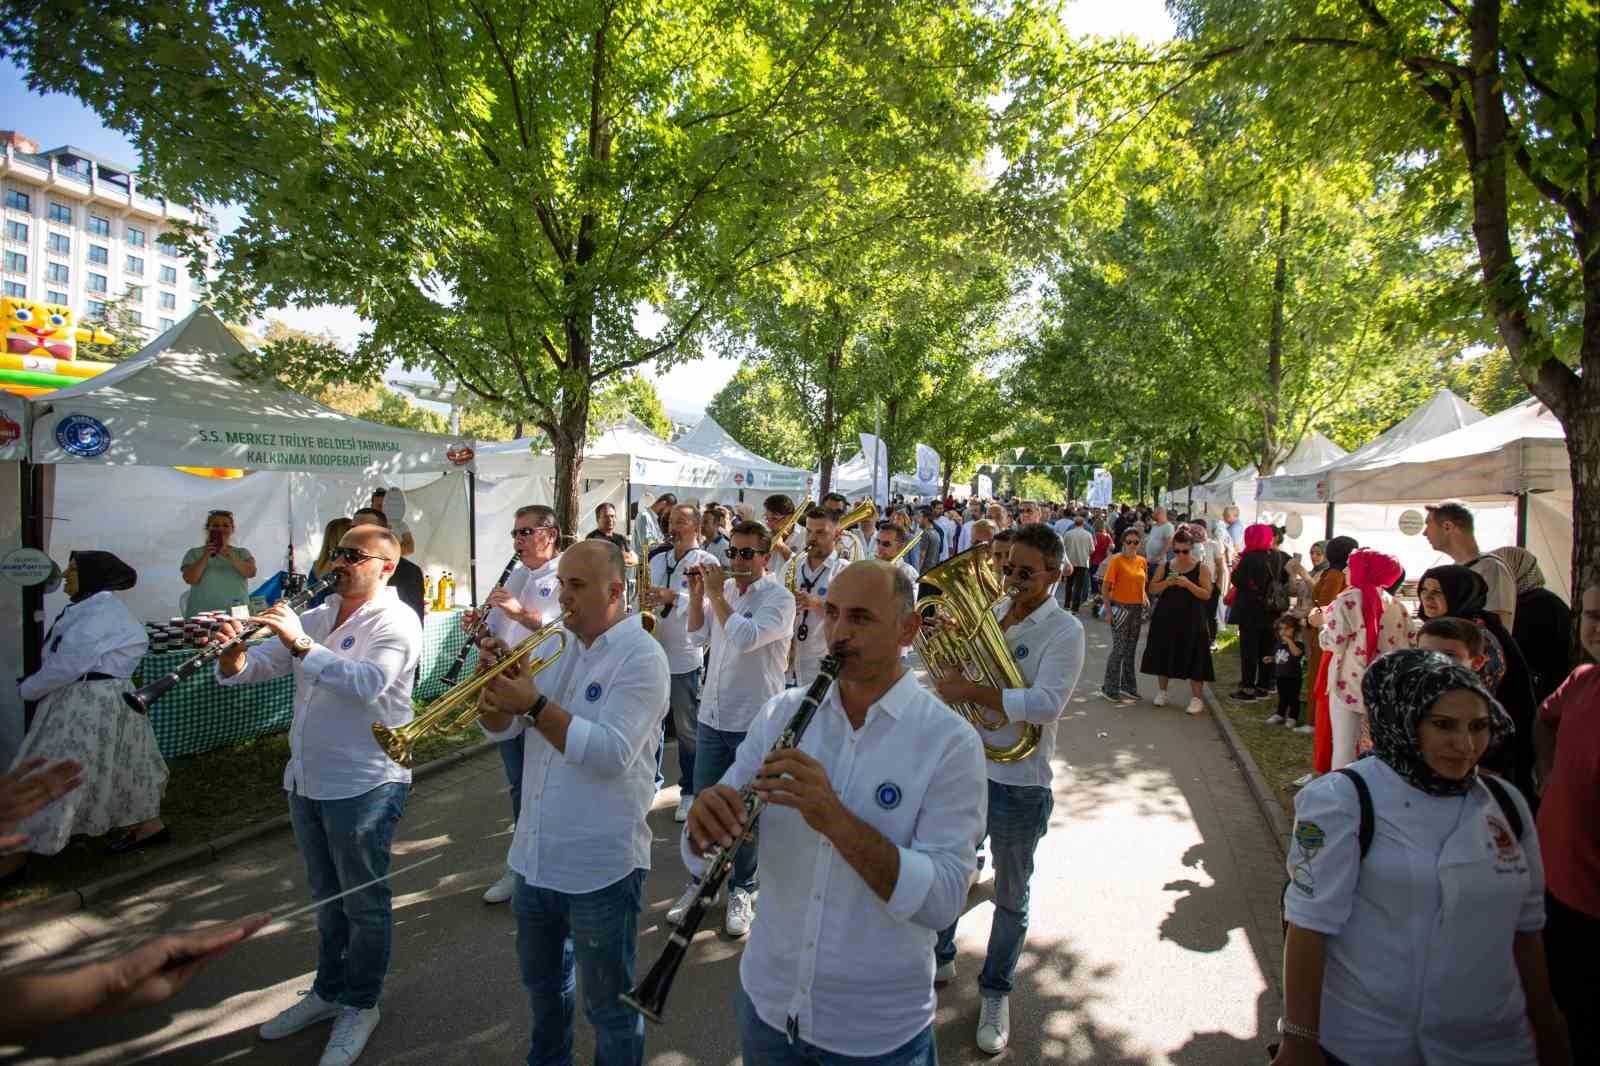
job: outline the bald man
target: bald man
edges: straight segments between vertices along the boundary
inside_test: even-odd
[[[389,759],[371,735],[374,723],[396,728],[412,719],[412,681],[422,648],[422,624],[388,584],[400,557],[400,543],[388,529],[365,524],[347,532],[329,558],[335,590],[323,604],[298,618],[282,601],[251,621],[265,625],[279,639],[235,646],[219,658],[216,670],[223,685],[259,682],[294,673],[295,691],[289,762],[283,778],[295,839],[302,853],[312,899],[324,899],[388,874],[393,831],[405,807],[411,771]],[[393,926],[390,888],[382,881],[317,910],[319,944],[316,976],[310,992],[259,1029],[263,1039],[281,1039],[324,1020],[335,1020],[323,1063],[351,1063],[359,1056],[379,1019],[378,1005],[390,957]],[[240,623],[224,621],[215,640],[226,641],[239,633]]]
[[[582,970],[585,1013],[593,1027],[597,1063],[642,1063],[644,1018],[618,1001],[633,981],[642,888],[650,862],[651,835],[645,820],[654,797],[656,731],[668,708],[670,675],[666,652],[627,609],[623,555],[614,542],[587,539],[564,551],[558,564],[559,602],[569,639],[558,661],[535,679],[518,668],[487,684],[480,704],[482,729],[492,741],[526,735],[521,807],[508,860],[518,880],[511,904],[517,919],[517,955],[532,1010],[531,1062],[571,1061],[576,971]],[[502,641],[485,644],[485,657],[495,661],[509,650]]]

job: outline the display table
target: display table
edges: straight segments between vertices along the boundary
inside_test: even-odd
[[[194,754],[289,729],[292,716],[295,680],[291,674],[265,683],[221,686],[212,670],[201,670],[179,683],[152,706],[150,715],[160,751],[165,758]],[[423,702],[435,698],[444,690],[441,679],[466,640],[459,618],[464,607],[426,615],[419,682],[413,689],[414,698]],[[143,657],[134,678],[135,687],[169,674],[198,651],[190,648],[177,651],[150,653]],[[470,654],[462,676],[467,677],[475,664],[475,652]]]

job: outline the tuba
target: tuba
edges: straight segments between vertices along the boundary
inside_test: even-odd
[[[854,537],[843,535],[856,525],[864,521],[875,525],[879,518],[879,513],[873,500],[869,498],[862,501],[839,518],[838,527],[841,532],[837,549],[840,556],[848,562],[858,561],[855,554],[857,541]],[[867,558],[871,557],[869,548]]]
[[[936,587],[939,593],[919,599],[918,610],[931,606],[941,608],[956,621],[957,631],[918,632],[913,645],[930,673],[937,681],[953,669],[975,682],[1002,689],[1027,687],[991,609],[1004,594],[990,564],[988,544],[979,544],[934,567],[920,577],[923,582]],[[1007,748],[984,743],[985,757],[997,763],[1016,762],[1029,756],[1037,747],[1041,727],[1032,723],[1021,723],[1021,737]],[[982,731],[993,732],[1014,724],[1002,714],[975,704],[961,704],[951,708]]]
[[[370,726],[375,738],[390,759],[404,767],[412,764],[416,742],[429,732],[447,735],[466,729],[479,717],[478,694],[489,681],[505,672],[540,645],[554,637],[558,642],[555,651],[533,659],[526,665],[532,677],[554,663],[565,650],[567,637],[559,618],[536,630],[511,650],[508,655],[493,665],[479,670],[473,677],[449,689],[431,704],[424,713],[405,724],[392,729],[378,722]]]

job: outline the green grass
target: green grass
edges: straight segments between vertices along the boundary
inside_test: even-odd
[[[180,757],[169,762],[170,776],[163,801],[162,817],[172,832],[171,843],[121,856],[106,853],[107,838],[74,837],[62,852],[54,856],[29,856],[28,877],[0,894],[0,911],[63,892],[162,860],[167,854],[208,842],[287,812],[282,776],[290,753],[287,732],[196,755]],[[483,734],[474,727],[446,737],[431,735],[418,742],[414,768],[481,742]]]
[[[1224,629],[1219,636],[1219,650],[1213,657],[1216,675],[1213,690],[1224,713],[1272,789],[1281,807],[1292,818],[1294,790],[1290,784],[1312,767],[1314,736],[1296,733],[1281,726],[1266,725],[1263,720],[1275,711],[1277,698],[1253,703],[1236,703],[1226,696],[1238,687],[1240,677],[1237,630]],[[1309,720],[1303,711],[1302,720]]]

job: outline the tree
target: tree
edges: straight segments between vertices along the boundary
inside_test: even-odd
[[[764,458],[792,467],[814,469],[817,462],[815,447],[801,419],[794,393],[784,387],[763,363],[744,365],[727,384],[715,394],[707,405],[706,412],[738,442]]]
[[[743,275],[816,244],[806,222],[826,217],[840,199],[895,172],[909,174],[962,127],[984,117],[1004,50],[989,46],[1000,30],[984,13],[925,0],[889,5],[608,0],[541,4],[489,0],[458,7],[385,0],[252,0],[226,5],[180,0],[145,6],[90,0],[65,8],[35,0],[11,6],[0,22],[0,53],[26,67],[30,86],[83,98],[142,151],[153,184],[193,201],[238,203],[246,221],[221,242],[219,297],[226,307],[331,302],[353,306],[376,327],[338,366],[357,377],[396,358],[459,382],[507,418],[528,417],[550,437],[557,462],[556,504],[562,527],[572,533],[582,451],[596,387],[643,364],[679,359]],[[645,337],[634,324],[642,305],[659,309],[667,325]]]
[[[630,416],[637,419],[659,438],[670,439],[673,425],[652,383],[638,373],[631,373],[611,380],[595,397],[592,412],[593,435],[597,436],[599,431],[616,424]]]
[[[80,359],[115,363],[120,362],[136,354],[144,348],[154,336],[150,328],[144,324],[140,313],[131,306],[127,296],[121,296],[105,302],[103,313],[86,318],[83,325],[102,329],[114,339],[109,343],[79,342],[77,352]]]

